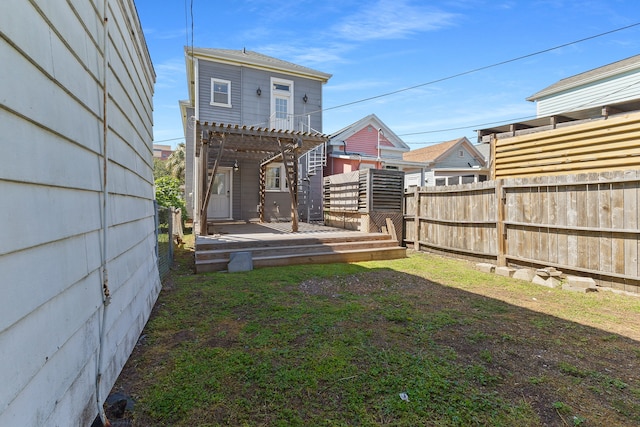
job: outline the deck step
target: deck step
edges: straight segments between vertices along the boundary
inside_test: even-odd
[[[254,259],[270,255],[284,256],[289,255],[299,255],[338,252],[352,250],[373,249],[393,247],[397,247],[398,243],[390,238],[385,240],[357,241],[338,242],[327,244],[320,244],[290,245],[291,241],[287,241],[288,245],[268,247],[262,246],[249,246],[241,248],[206,250],[199,250],[196,255],[196,259],[199,261],[218,259],[229,259],[231,253],[240,252],[251,252]]]
[[[279,238],[273,238],[261,240],[233,241],[224,242],[224,235],[212,242],[204,241],[198,242],[197,247],[198,251],[235,249],[242,250],[246,250],[249,248],[271,248],[292,245],[300,246],[304,245],[329,244],[349,242],[376,241],[385,241],[390,240],[390,236],[385,234],[372,234],[348,233],[348,235],[336,236],[323,236],[307,237],[303,236],[294,238],[290,236]]]
[[[360,262],[364,261],[397,259],[406,257],[406,248],[395,245],[396,246],[372,248],[340,250],[319,252],[300,253],[288,254],[277,254],[277,251],[272,251],[271,255],[257,256],[252,256],[254,268],[277,266],[308,264],[337,263]],[[222,271],[226,270],[229,261],[228,257],[224,258],[220,258],[200,260],[196,260],[196,273],[207,272]]]

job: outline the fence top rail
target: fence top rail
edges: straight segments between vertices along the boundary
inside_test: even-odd
[[[431,193],[433,194],[438,193],[458,193],[481,192],[495,192],[495,185],[490,187],[466,188],[448,189],[450,188],[445,189],[445,187],[425,187],[419,188],[418,192],[422,194]],[[416,191],[410,190],[406,192],[405,191],[405,195],[413,195]],[[436,190],[436,188],[443,188],[441,189]]]
[[[626,184],[631,183],[640,183],[640,178],[634,177],[633,178],[621,179],[612,179],[577,181],[551,182],[524,183],[522,184],[503,184],[502,189],[517,188],[549,187],[583,186],[586,185]],[[518,179],[516,178],[508,178],[511,179]]]

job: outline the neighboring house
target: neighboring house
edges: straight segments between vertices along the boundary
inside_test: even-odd
[[[296,215],[309,216],[313,211],[321,218],[321,168],[325,162],[324,145],[327,139],[322,133],[322,87],[332,75],[251,51],[201,48],[184,48],[190,99],[180,102],[186,141],[186,173],[185,188],[188,214],[199,224],[198,230],[205,233],[206,222],[212,220],[256,220],[270,221],[286,219],[296,211]]]
[[[157,265],[154,208],[152,130],[152,100],[155,75],[133,0],[107,0],[100,2],[5,1],[0,12],[2,75],[0,82],[0,144],[4,149],[0,161],[0,195],[3,206],[0,223],[0,290],[0,426],[89,426],[96,417],[137,341],[161,288]]]
[[[408,162],[421,164],[421,168],[414,168],[405,172],[405,189],[414,186],[429,186],[452,185],[486,181],[489,173],[486,167],[485,157],[465,136],[463,138],[458,139],[414,150],[403,154],[403,159]]]
[[[410,150],[409,146],[400,138],[373,113],[330,135],[328,146],[327,164],[324,170],[324,177],[368,168],[401,170],[418,167],[419,165],[404,161],[402,155]]]
[[[153,144],[153,157],[162,160],[166,160],[170,157],[173,152],[173,151],[170,145],[167,145]]]
[[[640,54],[632,57],[619,61],[563,79],[543,89],[527,98],[528,101],[536,102],[537,112],[538,117],[548,116],[581,110],[585,110],[594,107],[598,108],[640,99]]]
[[[640,110],[640,54],[632,57],[563,79],[528,97],[528,101],[536,102],[537,118],[478,130],[478,142],[489,143],[493,134],[499,139],[582,124],[590,121],[606,119],[611,116]]]
[[[491,173],[492,179],[519,176],[557,175],[632,169],[637,166],[637,118],[640,106],[640,54],[632,57],[563,79],[527,98],[527,100],[536,102],[538,117],[534,119],[478,130],[478,141],[492,146]]]

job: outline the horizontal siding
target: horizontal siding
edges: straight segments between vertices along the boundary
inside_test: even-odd
[[[210,122],[230,124],[237,124],[241,123],[241,71],[239,67],[225,64],[219,64],[203,60],[198,60],[198,92],[199,120],[203,122]],[[225,79],[231,82],[231,108],[210,105],[211,99],[211,78]]]
[[[346,141],[346,151],[349,153],[364,154],[372,156],[378,156],[378,131],[371,126],[367,126],[349,137]],[[383,135],[380,135],[380,146],[393,146]]]
[[[0,425],[40,426],[48,425],[89,425],[98,412],[97,393],[103,402],[133,348],[160,289],[155,253],[152,151],[152,100],[155,77],[132,0],[108,0],[108,36],[105,40],[101,5],[80,0],[64,2],[5,0],[0,18],[0,62],[6,65],[0,90],[0,142],[13,148],[0,158],[0,191],[13,207],[0,213],[0,270],[3,274],[3,297],[0,302],[0,373],[4,386],[0,388]],[[109,60],[107,71],[107,162],[103,157],[103,57],[106,52]],[[111,299],[103,326],[102,263],[106,262]],[[105,332],[103,365],[97,366],[101,325]],[[107,181],[106,218],[103,214],[105,163]],[[95,389],[97,371],[103,372],[99,390]]]
[[[627,170],[640,167],[640,153],[637,142],[640,137],[640,113],[622,115],[603,120],[599,120],[531,134],[496,140],[495,149],[494,174],[495,178],[521,177],[545,175],[563,175],[581,173]]]
[[[478,164],[476,158],[471,155],[468,151],[461,147],[454,149],[450,155],[438,162],[435,168],[469,168],[469,164],[473,166]],[[460,149],[463,151],[463,156],[460,158],[459,154]]]
[[[537,115],[540,117],[583,109],[596,106],[600,106],[640,98],[640,87],[637,83],[640,76],[640,70],[609,78],[593,84],[587,85],[573,89],[541,99],[537,101]]]

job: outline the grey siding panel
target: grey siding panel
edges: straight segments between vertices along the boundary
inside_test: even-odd
[[[246,125],[251,126],[269,127],[269,121],[271,113],[270,86],[272,77],[294,81],[294,92],[293,97],[294,113],[298,118],[297,122],[307,123],[306,116],[312,112],[311,119],[311,127],[317,131],[322,131],[322,84],[317,81],[244,67],[240,67],[199,60],[199,115],[200,121]],[[214,77],[231,81],[232,89],[232,108],[210,106],[211,90],[211,81]],[[303,97],[306,93],[309,102],[303,103]],[[256,95],[259,87],[261,91],[261,96]]]
[[[98,410],[95,398],[105,399],[134,346],[160,289],[155,253],[152,152],[152,96],[155,77],[132,0],[109,0],[107,21],[93,2],[33,0],[29,2],[9,1],[0,17],[3,38],[0,42],[0,62],[12,64],[4,69],[0,90],[0,144],[14,147],[8,156],[0,156],[0,194],[12,201],[12,210],[0,215],[0,269],[3,273],[3,296],[0,300],[0,343],[7,343],[0,366],[0,425],[30,426],[51,425],[90,425]],[[106,268],[111,298],[108,308],[104,307],[101,295]],[[106,122],[108,126],[105,156],[103,135],[105,78],[107,94]],[[104,53],[108,52],[107,76],[103,75]],[[104,351],[101,367],[96,365],[101,347]],[[102,373],[100,385],[97,389],[96,372]],[[108,37],[103,35],[105,21]]]
[[[231,124],[238,124],[242,122],[241,81],[241,68],[225,64],[220,64],[203,60],[198,61],[199,67],[198,71],[199,79],[198,95],[199,105],[199,120],[202,122],[211,122]],[[211,105],[211,78],[217,78],[227,80],[231,82],[231,108]]]
[[[270,74],[266,72],[249,68],[243,68],[242,73],[243,80],[242,91],[243,115],[244,125],[253,126],[268,127],[270,114]],[[261,96],[256,95],[259,87],[261,91]]]
[[[234,219],[247,220],[258,218],[257,207],[259,200],[259,168],[255,163],[247,162],[239,162],[239,170],[234,172],[233,189],[233,213]]]

